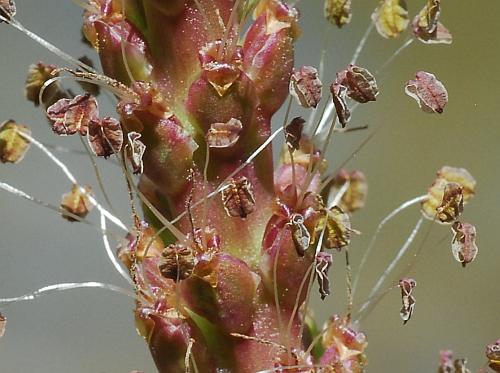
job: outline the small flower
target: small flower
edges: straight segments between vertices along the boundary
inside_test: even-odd
[[[97,102],[94,97],[89,94],[79,95],[71,99],[61,99],[47,109],[47,115],[51,122],[53,131],[59,135],[72,135],[78,132],[83,136],[87,134],[88,128],[91,121],[98,120],[98,107]]]
[[[400,311],[400,315],[402,319],[405,325],[410,319],[414,311],[415,305],[415,299],[411,294],[413,290],[417,284],[415,280],[411,278],[404,278],[399,281],[399,286],[401,289],[402,303],[402,307]]]
[[[240,177],[231,181],[228,188],[224,189],[222,193],[222,199],[224,207],[228,215],[232,217],[236,217],[245,218],[255,210],[255,201],[251,184],[246,177]]]
[[[336,24],[340,28],[349,23],[352,19],[351,0],[325,0],[324,13],[327,20],[332,23]]]
[[[422,71],[416,72],[416,79],[408,81],[405,90],[406,94],[416,100],[423,111],[427,113],[443,113],[444,108],[448,102],[448,93],[444,85],[433,74]]]
[[[78,220],[72,215],[75,215],[81,218],[85,218],[92,209],[94,205],[90,203],[89,195],[91,195],[92,191],[90,186],[81,187],[75,184],[69,193],[63,195],[62,200],[60,205],[62,217],[70,222],[74,222]],[[65,213],[69,212],[70,214]]]
[[[372,101],[376,101],[376,98],[379,92],[375,78],[367,69],[351,64],[345,69],[337,73],[337,77],[335,83],[343,85],[347,88],[347,96],[360,103],[366,103]],[[341,90],[338,95],[342,94]]]
[[[243,126],[240,120],[233,118],[231,118],[228,122],[224,123],[213,123],[208,131],[206,138],[209,148],[225,148],[233,146],[239,139]]]
[[[452,251],[453,255],[457,261],[461,263],[463,267],[472,262],[476,258],[478,250],[477,246],[475,242],[476,236],[476,230],[474,226],[468,223],[455,222],[452,227],[452,231],[454,232],[454,236],[452,242]]]
[[[403,0],[382,0],[380,4],[372,15],[372,19],[376,27],[379,34],[385,38],[397,38],[408,26],[409,20],[406,2]]]
[[[123,134],[120,122],[113,118],[108,117],[97,121],[90,121],[88,129],[88,142],[93,152],[98,156],[102,156],[106,158],[120,151],[123,143]]]
[[[330,295],[330,285],[328,276],[328,272],[331,265],[333,261],[333,257],[331,253],[319,252],[316,256],[316,261],[315,270],[317,277],[319,286],[319,290],[322,301],[326,296]]]
[[[293,118],[291,122],[285,126],[285,140],[289,148],[293,150],[299,150],[300,146],[300,141],[302,137],[302,133],[305,121],[302,117]]]
[[[18,163],[23,159],[28,150],[30,145],[30,141],[20,134],[24,133],[31,136],[31,130],[25,125],[18,124],[13,120],[8,120],[0,124],[0,161],[3,163]]]
[[[303,66],[298,70],[294,71],[290,79],[290,93],[303,108],[316,108],[321,99],[322,87],[322,83],[318,76],[318,72],[315,67],[307,66]]]

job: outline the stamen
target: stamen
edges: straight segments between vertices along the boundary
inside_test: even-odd
[[[405,202],[399,206],[385,217],[379,224],[376,229],[374,234],[366,250],[363,255],[358,269],[356,273],[352,291],[354,297],[362,271],[373,248],[377,238],[384,226],[401,212],[410,207],[427,199],[427,195],[423,195],[412,199]]]
[[[411,233],[404,244],[400,249],[395,257],[380,277],[375,285],[372,289],[368,297],[369,299],[373,297],[378,291],[387,277],[392,271],[409,248],[417,235],[424,220],[421,216]],[[372,301],[368,301],[363,304],[358,313],[360,316],[370,305]]]
[[[283,351],[287,351],[287,348],[284,346],[269,340],[264,339],[256,337],[244,335],[239,333],[230,333],[231,336],[243,339],[248,340],[254,341],[261,344],[268,345],[279,348]]]
[[[195,341],[192,337],[191,339],[190,337],[186,352],[185,357],[184,364],[185,362],[185,371],[186,373],[190,373],[191,372],[190,365],[191,367],[190,359],[192,355],[192,348]]]
[[[46,286],[27,294],[21,296],[9,298],[0,298],[0,306],[3,308],[12,304],[25,301],[33,301],[40,297],[51,293],[70,290],[84,288],[98,288],[118,293],[135,299],[135,294],[128,290],[115,285],[98,282],[85,282],[81,283],[62,283]]]
[[[23,132],[19,131],[19,135],[25,138],[47,155],[63,172],[72,184],[79,185],[76,179],[65,164],[61,161],[41,143],[31,136]],[[93,205],[103,214],[111,221],[116,225],[122,229],[128,232],[128,228],[121,222],[121,220],[102,207],[92,195],[88,195],[89,201]],[[80,187],[82,193],[86,193],[83,187]]]
[[[363,50],[368,39],[375,26],[375,22],[371,21],[370,20],[370,24],[366,30],[359,43],[355,51],[351,60],[350,64],[356,64],[357,61],[360,55]]]

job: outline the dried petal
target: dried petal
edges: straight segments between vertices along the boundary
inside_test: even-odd
[[[350,219],[348,214],[343,212],[342,208],[335,206],[327,212],[326,223],[326,230],[324,246],[328,249],[335,249],[339,250],[346,246],[350,243],[351,235],[354,231],[351,227]]]
[[[379,6],[372,15],[372,19],[380,35],[386,38],[394,38],[398,36],[407,28],[409,21],[406,2],[403,0],[382,0]]]
[[[208,131],[207,136],[207,142],[209,147],[214,148],[225,148],[233,146],[239,139],[243,126],[240,120],[233,118],[231,118],[228,122],[224,123],[213,123]]]
[[[334,82],[330,88],[332,94],[334,106],[335,106],[336,112],[338,119],[344,129],[350,119],[351,115],[347,102],[347,93],[348,89],[344,85]]]
[[[496,372],[500,372],[500,339],[493,343],[486,346],[486,356],[489,362],[489,367],[495,371]]]
[[[290,123],[285,126],[285,140],[289,148],[295,150],[299,150],[300,146],[300,141],[302,137],[302,133],[305,121],[302,117],[295,117]]]
[[[113,154],[118,153],[121,149],[123,142],[123,134],[120,122],[113,118],[107,117],[101,120],[90,122],[88,133],[88,142],[93,152],[98,156],[108,157]]]
[[[467,203],[469,199],[474,196],[476,182],[469,172],[465,169],[445,166],[437,171],[437,177],[429,189],[428,188],[427,198],[421,205],[421,209],[424,216],[433,221],[436,217],[438,207],[441,205],[445,196],[445,188],[448,183],[457,183],[462,188],[463,202]]]
[[[315,269],[317,276],[319,286],[319,290],[322,301],[326,296],[330,295],[330,285],[328,275],[328,271],[333,261],[333,255],[328,253],[323,252],[319,252],[316,256],[316,262]]]
[[[30,146],[30,142],[19,133],[24,133],[31,136],[31,131],[27,126],[18,124],[13,120],[8,120],[0,124],[0,161],[3,163],[18,163],[23,159]]]
[[[443,199],[441,205],[437,207],[437,218],[443,223],[451,223],[455,222],[463,211],[463,196],[462,187],[457,183],[452,182],[446,184],[444,190]]]
[[[325,4],[324,11],[326,19],[330,22],[336,24],[340,28],[349,23],[352,19],[351,0],[325,0]]]
[[[347,96],[360,103],[366,103],[371,101],[375,101],[378,94],[379,93],[376,81],[374,77],[367,69],[351,64],[344,70],[337,73],[337,78],[335,83],[341,84],[347,88]]]
[[[40,92],[44,84],[50,79],[60,75],[57,73],[53,74],[56,69],[56,65],[47,65],[41,62],[29,66],[28,72],[25,83],[25,94],[26,98],[37,106],[40,104],[39,97]],[[46,88],[43,96],[45,97],[44,101],[45,103],[49,102],[60,94],[58,84],[55,82]]]
[[[302,66],[299,70],[295,70],[290,79],[290,94],[297,99],[298,103],[303,107],[308,108],[316,108],[321,99],[322,87],[322,83],[318,76],[318,72],[314,67],[308,66]]]
[[[412,26],[415,37],[425,44],[451,44],[452,40],[452,34],[438,21],[440,14],[440,0],[428,0],[424,7],[417,16],[413,19]]]
[[[159,267],[161,274],[166,278],[174,280],[175,281],[187,279],[192,274],[195,264],[195,258],[191,249],[185,246],[177,244],[173,244],[164,249],[162,256],[163,258]]]
[[[311,236],[309,232],[304,224],[304,217],[300,214],[296,213],[291,215],[290,220],[290,224],[292,232],[292,236],[297,252],[302,257],[309,247],[311,240]]]
[[[61,210],[62,217],[71,222],[78,221],[74,217],[64,212],[68,212],[81,218],[85,218],[94,206],[90,201],[89,197],[92,193],[91,186],[86,186],[82,188],[75,184],[69,193],[63,195],[60,207],[62,211]]]
[[[399,281],[399,287],[401,288],[402,302],[402,307],[400,311],[400,315],[405,325],[409,321],[413,313],[415,306],[415,300],[411,294],[413,290],[416,286],[416,280],[409,278],[404,278]]]
[[[445,87],[433,74],[422,71],[416,72],[416,79],[408,81],[405,90],[406,94],[415,99],[423,111],[427,113],[442,113],[448,101],[448,93]]]
[[[5,332],[6,325],[7,321],[6,317],[1,313],[0,314],[0,338],[4,336]]]
[[[146,149],[146,145],[141,141],[139,139],[141,138],[141,134],[134,132],[130,132],[127,136],[128,140],[127,149],[127,156],[132,166],[133,174],[143,174],[143,156]]]
[[[458,262],[462,263],[463,268],[464,267],[475,259],[477,255],[478,250],[477,246],[475,242],[476,236],[476,230],[474,226],[468,223],[455,222],[452,227],[452,231],[454,232],[454,236],[452,242],[452,251],[453,255]]]
[[[71,135],[78,132],[82,135],[86,135],[91,121],[98,121],[98,107],[97,102],[94,97],[89,94],[79,95],[72,99],[61,99],[47,109],[47,114],[52,124],[53,131],[59,135]]]
[[[0,0],[0,15],[5,18],[10,20],[11,18],[12,17],[16,15],[16,6],[13,0]],[[0,20],[0,24],[4,21]]]
[[[246,218],[249,214],[253,212],[255,208],[255,202],[252,185],[246,177],[240,177],[237,179],[232,179],[232,180],[227,188],[222,191],[222,199],[224,207],[228,215],[234,217]]]

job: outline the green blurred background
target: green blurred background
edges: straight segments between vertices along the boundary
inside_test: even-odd
[[[443,1],[442,22],[453,32],[454,42],[451,46],[426,46],[416,42],[399,56],[378,78],[381,92],[377,103],[363,106],[354,115],[350,125],[370,125],[369,131],[336,136],[329,151],[332,168],[343,162],[371,131],[384,125],[346,168],[363,170],[369,180],[369,197],[365,208],[353,216],[353,225],[363,233],[353,241],[350,249],[354,270],[379,221],[401,202],[425,193],[441,165],[466,167],[478,181],[477,195],[465,209],[464,219],[477,226],[479,254],[475,262],[464,269],[453,259],[450,248],[451,234],[448,227],[434,225],[412,275],[419,282],[414,294],[417,300],[416,311],[411,321],[404,327],[399,317],[400,296],[397,290],[389,294],[359,327],[369,335],[368,372],[435,372],[440,348],[452,348],[459,357],[469,357],[470,368],[477,369],[485,363],[484,345],[500,337],[500,252],[496,235],[499,224],[500,107],[499,48],[500,2],[495,0],[475,1]],[[8,318],[7,334],[0,341],[0,372],[128,372],[134,369],[154,372],[146,346],[133,328],[132,303],[127,298],[97,290],[77,290],[50,296],[29,303],[17,304],[4,311]],[[126,285],[108,263],[99,235],[85,225],[63,223],[58,215],[0,191],[0,297],[11,297],[56,282],[100,281]],[[57,138],[51,133],[42,113],[23,99],[23,84],[28,65],[35,61],[63,63],[18,32],[2,23],[0,27],[0,120],[13,118],[32,127],[34,136],[46,143],[81,149],[78,140]],[[353,1],[353,22],[341,30],[326,25],[322,15],[322,1],[303,0],[298,4],[302,14],[303,34],[297,45],[297,65],[318,65],[325,31],[328,35],[325,85],[333,80],[336,71],[345,67],[368,24],[370,14],[377,4],[375,0]],[[18,19],[31,29],[76,57],[95,54],[80,43],[81,9],[68,0],[18,0]],[[0,179],[56,205],[62,193],[69,189],[66,178],[33,147],[23,162],[16,166],[0,166]],[[357,308],[409,234],[420,215],[417,206],[404,213],[383,231],[361,279],[355,302]],[[404,94],[404,85],[418,70],[432,71],[448,88],[450,101],[443,115],[429,115],[420,111],[416,103]],[[343,255],[334,257],[332,295],[322,303],[314,294],[314,310],[320,320],[345,310],[345,288]],[[406,34],[396,40],[386,40],[373,33],[357,63],[375,72],[405,40]],[[122,217],[127,215],[126,192],[118,167],[101,162],[104,178]],[[87,157],[71,154],[61,154],[80,181],[97,186]],[[412,16],[423,6],[424,0],[408,2]],[[416,251],[428,228],[428,222],[411,250]],[[103,95],[104,112],[113,112]],[[401,265],[387,283],[396,281]],[[308,114],[297,109],[295,114]]]

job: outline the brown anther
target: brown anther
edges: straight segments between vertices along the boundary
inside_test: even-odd
[[[400,311],[400,315],[402,319],[405,325],[410,319],[414,311],[415,305],[415,299],[411,294],[413,290],[417,284],[415,280],[411,278],[404,278],[399,281],[399,286],[401,289],[402,303],[402,307]]]
[[[418,71],[416,74],[416,78],[407,82],[405,89],[406,94],[416,100],[422,110],[427,113],[443,113],[445,107],[448,102],[448,93],[444,85],[433,74],[423,71]]]
[[[335,82],[331,85],[330,90],[332,95],[333,101],[338,119],[344,129],[346,125],[349,122],[351,115],[347,102],[347,87],[341,84]]]
[[[25,125],[18,124],[13,120],[8,120],[0,124],[0,161],[3,163],[18,163],[23,159],[30,146],[30,141],[21,135],[23,133],[31,136],[31,130]]]
[[[437,208],[440,206],[445,198],[445,188],[448,183],[456,183],[462,188],[463,202],[465,204],[473,197],[475,192],[476,182],[472,175],[465,169],[445,166],[438,170],[436,179],[428,190],[427,199],[421,203],[421,209],[424,216],[425,217],[431,220],[436,219]]]
[[[476,230],[474,226],[468,223],[463,223],[458,221],[453,224],[452,229],[454,236],[452,242],[452,252],[455,259],[462,264],[463,267],[472,262],[476,258],[478,250],[477,246],[475,242],[476,236]]]
[[[17,11],[15,2],[12,0],[0,0],[0,15],[8,20],[15,16]],[[4,21],[0,19],[0,23],[4,22]]]
[[[319,252],[316,256],[316,261],[315,270],[319,286],[319,290],[322,301],[326,296],[330,295],[330,285],[328,275],[328,271],[333,261],[333,257],[331,253]]]
[[[75,215],[83,219],[87,216],[94,206],[90,201],[89,197],[92,193],[91,186],[84,186],[83,188],[75,184],[74,184],[71,189],[69,193],[63,195],[62,200],[60,205],[62,217],[67,220],[71,222],[79,221],[71,215]],[[70,215],[66,213],[66,212],[72,213]]]
[[[143,174],[143,156],[146,149],[146,145],[140,140],[142,134],[135,132],[129,132],[127,136],[128,142],[126,146],[127,152],[126,154],[132,166],[133,174]]]
[[[316,108],[321,99],[322,87],[322,83],[318,76],[318,72],[315,67],[307,66],[303,66],[298,70],[294,71],[290,79],[290,85],[289,90],[291,95],[296,98],[297,102],[304,108]]]
[[[375,78],[367,69],[351,64],[350,64],[347,69],[340,71],[337,75],[335,83],[341,84],[347,88],[347,96],[360,103],[366,103],[372,101],[376,101],[376,98],[379,92]]]
[[[285,126],[285,139],[286,143],[290,149],[295,150],[299,150],[300,146],[300,141],[302,137],[302,133],[304,125],[307,122],[301,117],[297,117],[292,119],[292,121]]]
[[[224,123],[213,123],[207,133],[206,138],[207,143],[210,148],[225,148],[233,146],[239,139],[243,126],[240,120],[233,118],[231,118],[228,122]]]
[[[71,99],[61,99],[47,109],[47,115],[51,122],[53,131],[59,135],[72,135],[78,132],[82,135],[86,135],[91,121],[98,121],[98,108],[97,101],[89,94],[84,95],[79,95]]]
[[[332,23],[336,25],[340,28],[349,23],[352,19],[351,0],[325,0],[324,13],[327,20]]]
[[[298,255],[303,256],[309,247],[311,240],[311,236],[304,224],[304,218],[301,214],[295,213],[291,215],[289,224],[291,228],[292,236]]]
[[[91,121],[88,128],[88,141],[91,148],[95,155],[102,156],[106,158],[120,151],[123,144],[123,134],[120,122],[116,119],[107,117],[101,120]]]
[[[234,217],[246,218],[249,214],[253,212],[255,208],[255,201],[251,184],[247,178],[242,176],[236,179],[232,179],[227,188],[222,191],[222,199],[224,207],[228,215]]]
[[[455,222],[463,211],[463,188],[457,183],[452,182],[446,184],[444,190],[443,198],[440,206],[436,208],[438,220],[443,223],[451,223]]]
[[[195,264],[195,258],[190,248],[179,244],[171,244],[163,251],[161,263],[159,267],[161,274],[166,278],[176,281],[186,279],[192,274]]]

